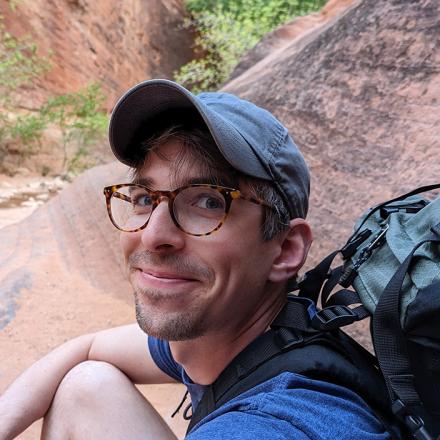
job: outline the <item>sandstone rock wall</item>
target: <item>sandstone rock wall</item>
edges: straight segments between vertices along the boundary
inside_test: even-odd
[[[120,2],[87,0],[19,0],[15,11],[10,8],[7,1],[3,0],[0,4],[0,13],[4,15],[7,28],[15,35],[31,34],[38,45],[42,55],[52,51],[53,68],[38,85],[37,90],[27,90],[23,95],[23,105],[31,108],[46,96],[71,91],[75,91],[93,81],[101,81],[108,98],[109,109],[114,103],[116,98],[126,89],[137,82],[154,77],[170,78],[173,72],[192,57],[192,37],[189,32],[181,29],[184,13],[183,0],[129,0]]]
[[[406,0],[365,0],[344,14],[336,21],[318,29],[312,35],[306,34],[284,45],[282,50],[268,56],[225,86],[225,90],[241,95],[272,111],[287,125],[306,157],[312,171],[312,193],[310,219],[316,232],[311,261],[316,261],[333,248],[342,244],[350,232],[354,219],[368,206],[416,186],[438,181],[440,143],[440,3],[435,0],[414,1]]]

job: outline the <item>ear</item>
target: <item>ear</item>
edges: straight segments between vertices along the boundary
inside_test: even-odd
[[[312,233],[309,224],[303,219],[298,218],[290,221],[288,230],[280,235],[280,244],[279,253],[274,260],[269,276],[269,280],[276,283],[284,282],[296,275],[305,262],[309,250],[312,242]]]

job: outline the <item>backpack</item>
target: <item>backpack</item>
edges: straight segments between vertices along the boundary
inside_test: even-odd
[[[191,419],[188,432],[209,413],[233,398],[284,371],[289,371],[344,386],[358,393],[369,405],[394,439],[440,440],[440,198],[431,201],[416,194],[440,188],[440,184],[422,187],[369,209],[356,223],[354,232],[343,247],[332,253],[313,269],[308,271],[288,298],[287,303],[272,323],[270,330],[261,335],[239,354],[206,390]],[[370,328],[375,353],[374,356],[339,328],[367,317],[371,318]],[[333,260],[340,253],[344,264],[331,269]],[[321,308],[317,307],[319,296]]]

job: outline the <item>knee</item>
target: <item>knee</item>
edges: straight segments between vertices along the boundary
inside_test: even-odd
[[[120,370],[108,363],[97,361],[86,361],[77,365],[67,373],[61,382],[58,388],[55,396],[57,400],[61,398],[66,404],[66,401],[75,404],[80,404],[85,406],[93,404],[94,399],[102,400],[105,394],[111,393],[118,383],[128,381],[128,379]]]
[[[108,363],[95,361],[86,361],[72,368],[64,377],[59,385],[49,410],[44,418],[42,438],[47,439],[72,438],[85,438],[77,429],[93,426],[102,414],[102,407],[112,402],[118,393],[117,389],[125,389],[129,386],[133,387],[132,383],[120,370]]]

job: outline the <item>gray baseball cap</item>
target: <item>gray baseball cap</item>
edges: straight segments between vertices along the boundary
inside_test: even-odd
[[[138,161],[139,132],[153,134],[156,129],[159,116],[194,114],[201,116],[201,123],[205,123],[224,158],[236,169],[245,174],[272,182],[288,208],[291,218],[298,217],[306,218],[310,186],[309,171],[302,155],[284,126],[269,112],[247,101],[228,93],[218,92],[207,92],[195,95],[178,84],[168,80],[160,79],[145,81],[131,88],[119,99],[112,112],[109,129],[109,139],[112,150],[118,160],[130,166],[135,166]]]

